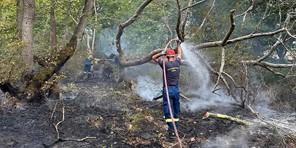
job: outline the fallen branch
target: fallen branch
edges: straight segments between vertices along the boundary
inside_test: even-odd
[[[57,100],[57,101],[54,107],[53,111],[51,115],[51,120],[57,135],[57,139],[60,139],[60,136],[58,126],[64,121],[65,117],[64,115],[65,113],[64,105],[63,100]],[[62,118],[59,122],[55,123],[57,124],[53,123],[54,118],[53,120],[54,116],[54,113],[55,115],[57,105],[59,101],[62,103]]]
[[[96,137],[91,137],[87,136],[83,138],[79,139],[69,138],[62,139],[64,138],[60,138],[59,125],[63,122],[65,121],[65,107],[64,103],[62,99],[58,99],[53,108],[53,110],[51,114],[51,121],[53,125],[54,129],[56,133],[57,140],[55,141],[51,144],[47,145],[43,144],[45,147],[53,147],[59,143],[62,142],[68,141],[83,142],[88,142],[85,140],[90,139],[96,139]],[[54,119],[57,108],[57,106],[59,102],[61,102],[62,118],[61,120],[56,123],[54,123]]]
[[[57,144],[63,142],[68,141],[81,142],[85,142],[89,143],[89,142],[85,140],[90,139],[96,139],[96,137],[83,137],[85,138],[77,139],[61,139],[61,138],[57,140],[51,144],[48,145],[44,144],[42,145],[47,148],[48,148],[56,146]],[[96,146],[95,144],[94,146]]]
[[[192,100],[182,94],[179,95],[188,101],[192,101]]]
[[[181,97],[188,101],[193,101],[191,99],[187,97],[182,94],[180,94]],[[157,100],[163,97],[163,95],[159,95],[161,96],[154,97],[153,100]]]
[[[249,122],[244,120],[233,117],[227,115],[215,113],[207,112],[206,113],[203,117],[202,119],[204,119],[209,118],[209,117],[222,119],[231,121],[235,122],[239,124],[246,125],[251,125],[253,124]]]
[[[255,111],[250,105],[246,105],[246,109],[248,110],[253,114],[257,116],[255,117],[259,117],[259,112]]]

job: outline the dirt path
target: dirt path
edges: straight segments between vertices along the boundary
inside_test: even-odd
[[[52,123],[58,123],[62,118],[62,103],[57,104],[55,112],[53,110],[57,100],[48,100],[42,104],[38,103],[26,105],[21,107],[15,106],[4,108],[3,102],[5,102],[2,97],[2,107],[0,111],[0,143],[1,147],[32,148],[55,147],[116,147],[121,148],[128,147],[168,147],[177,146],[176,141],[171,142],[166,139],[166,127],[163,118],[161,102],[157,101],[144,101],[132,93],[126,84],[118,84],[103,82],[83,82],[81,83],[71,83],[75,91],[64,95],[64,120],[58,127],[60,139],[57,139],[57,133],[53,128]],[[206,110],[195,112],[186,111],[185,109],[181,112],[180,131],[184,147],[272,147],[281,147],[285,146],[281,138],[270,129],[259,127],[249,128],[230,121],[215,119],[211,119],[201,120],[203,114],[208,111],[223,113],[240,118],[253,118],[253,115],[247,111],[235,106],[228,106],[227,111],[224,106],[215,106]],[[53,112],[55,113],[52,119]]]

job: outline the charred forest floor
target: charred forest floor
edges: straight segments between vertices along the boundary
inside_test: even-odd
[[[133,93],[127,83],[101,82],[90,80],[85,81],[64,84],[72,90],[62,96],[63,101],[48,98],[41,102],[31,103],[27,104],[14,102],[1,97],[0,120],[0,147],[9,148],[35,148],[52,147],[56,148],[65,147],[78,148],[76,147],[92,148],[103,147],[110,148],[153,147],[157,148],[166,147],[178,147],[177,141],[168,140],[166,137],[166,126],[163,118],[162,105],[161,101],[147,101],[143,100]],[[227,120],[223,120],[214,118],[202,119],[203,115],[207,112],[216,112],[243,119],[252,119],[257,117],[248,111],[237,106],[228,106],[225,111],[225,106],[218,105],[194,112],[188,111],[184,105],[181,112],[179,126],[179,133],[184,147],[231,147],[235,148],[244,147],[258,147],[262,148],[266,147],[295,147],[296,143],[295,138],[280,134],[272,128],[268,128],[264,126],[249,127]]]

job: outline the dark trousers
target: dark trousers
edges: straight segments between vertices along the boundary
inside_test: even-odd
[[[174,116],[174,120],[176,124],[177,128],[178,126],[179,117],[180,109],[180,103],[179,99],[180,93],[178,87],[179,86],[168,86],[168,91],[170,102],[171,107],[173,116]],[[170,114],[167,98],[166,94],[166,90],[164,86],[163,93],[163,109],[167,125],[168,125],[168,130],[170,130],[174,131],[174,130]]]
[[[91,65],[87,64],[86,65],[85,63],[83,72],[82,77],[84,79],[86,79],[89,75],[91,71]]]
[[[87,64],[85,64],[84,67],[84,72],[86,73],[91,71],[91,65]]]

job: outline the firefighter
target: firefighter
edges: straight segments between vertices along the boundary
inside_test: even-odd
[[[179,41],[177,41],[177,55],[176,55],[174,50],[170,48],[168,49],[164,52],[158,53],[152,56],[152,59],[159,64],[162,69],[163,69],[163,62],[165,62],[166,80],[167,80],[168,92],[173,116],[175,124],[177,129],[178,125],[180,109],[180,103],[179,98],[180,94],[178,86],[178,83],[180,75],[180,70],[181,60],[182,50],[180,44],[182,43]],[[166,93],[165,84],[163,86],[163,109],[165,117],[166,122],[168,126],[168,136],[170,139],[175,138],[174,131],[174,129],[172,121],[170,114],[167,98]],[[168,60],[163,60],[162,56],[166,56]],[[163,79],[163,83],[166,83],[164,81]]]
[[[92,63],[93,57],[91,54],[89,57],[84,60],[84,65],[82,79],[85,80],[90,77],[92,69],[92,65],[94,65]]]

